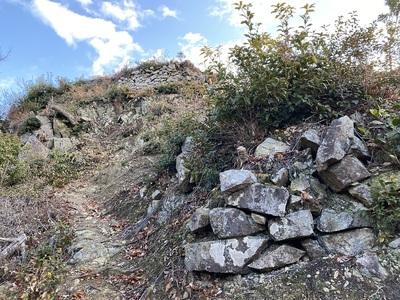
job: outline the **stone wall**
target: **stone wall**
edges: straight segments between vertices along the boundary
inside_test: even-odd
[[[177,62],[179,61],[171,61],[171,62],[155,64],[145,68],[136,68],[126,74],[118,80],[118,85],[128,87],[133,90],[143,89],[169,83],[185,81],[204,81],[204,77],[199,69],[198,69],[189,61]]]

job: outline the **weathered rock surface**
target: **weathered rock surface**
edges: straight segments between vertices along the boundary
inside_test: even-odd
[[[374,204],[374,200],[372,198],[371,193],[371,189],[368,185],[364,184],[359,184],[355,186],[353,186],[348,188],[349,193],[354,197],[364,204],[367,208],[371,208]]]
[[[362,274],[366,275],[368,277],[375,276],[381,279],[385,279],[388,275],[388,273],[385,268],[381,265],[379,261],[378,256],[374,253],[366,252],[368,253],[364,253],[361,257],[357,258],[356,263],[360,270]]]
[[[26,137],[26,141],[23,147],[23,151],[21,155],[20,156],[20,160],[25,161],[27,161],[35,159],[45,159],[49,154],[50,150],[46,147],[32,134]]]
[[[309,239],[305,239],[300,242],[304,249],[306,250],[307,254],[310,258],[311,259],[317,259],[323,257],[327,255],[326,251],[323,249],[317,240]]]
[[[317,130],[313,129],[310,129],[308,130],[302,134],[301,139],[300,137],[301,148],[304,149],[310,148],[314,154],[316,153],[321,143],[321,139]]]
[[[198,208],[194,213],[188,223],[187,226],[191,232],[194,232],[199,231],[204,229],[210,225],[210,221],[209,216],[210,210],[206,208]]]
[[[180,190],[185,193],[190,192],[193,188],[194,184],[192,179],[190,167],[188,161],[189,161],[193,146],[193,142],[191,137],[187,137],[181,149],[183,151],[178,155],[176,159],[176,167],[179,186]]]
[[[361,210],[350,212],[343,211],[339,212],[335,211],[331,209],[324,209],[322,212],[320,217],[317,222],[317,228],[322,232],[335,232],[344,230],[348,229],[364,227],[373,227],[373,220],[370,214],[367,210]]]
[[[290,148],[287,144],[279,141],[277,141],[271,138],[267,138],[259,145],[257,147],[255,151],[255,156],[258,157],[267,157],[272,154],[274,154],[280,152],[285,152],[291,149]]]
[[[236,191],[240,190],[252,184],[257,182],[257,178],[253,172],[246,170],[228,170],[220,173],[221,192],[232,193]]]
[[[255,213],[251,213],[251,217],[254,221],[256,223],[261,225],[265,225],[267,222],[267,218],[265,216]]]
[[[327,133],[318,149],[316,158],[317,170],[320,171],[326,170],[330,164],[340,161],[347,153],[350,148],[352,141],[354,137],[354,125],[352,120],[349,117],[345,116],[340,118],[333,121],[328,129]]]
[[[284,216],[286,212],[286,206],[288,202],[289,197],[289,193],[286,189],[277,187],[269,187],[259,183],[255,183],[250,186],[244,190],[238,192],[230,196],[227,200],[227,204],[233,206],[244,209],[247,209],[251,211],[269,215],[274,216]]]
[[[305,251],[299,249],[286,244],[285,244],[273,250],[273,246],[271,250],[269,248],[262,253],[259,258],[258,258],[253,262],[249,265],[249,267],[258,271],[268,271],[286,266],[287,265],[292,264],[298,262],[301,257],[305,255]]]
[[[74,146],[70,138],[55,138],[53,139],[54,145],[53,143],[53,148],[62,151],[67,151],[73,148]]]
[[[280,168],[271,178],[271,180],[276,186],[281,187],[286,186],[288,182],[289,178],[289,172],[287,168]]]
[[[269,231],[271,236],[274,241],[281,241],[300,238],[314,236],[313,223],[313,218],[310,210],[302,210],[300,211],[294,212],[283,217],[278,219],[270,220],[268,224]]]
[[[339,162],[332,165],[327,169],[319,173],[322,179],[333,191],[337,192],[341,191],[352,184],[352,183],[359,182],[371,176],[368,171],[364,166],[361,161],[356,158],[352,156],[346,156]]]
[[[349,153],[353,155],[359,159],[363,161],[368,160],[371,158],[369,151],[367,147],[363,141],[356,136],[354,136],[350,149]]]
[[[318,237],[321,244],[329,253],[337,253],[342,255],[346,255],[353,256],[368,250],[374,246],[376,242],[376,237],[372,230],[368,228],[362,228],[349,231],[341,232],[322,236]]]
[[[251,237],[221,240],[188,244],[185,247],[185,266],[190,271],[205,271],[219,273],[231,273],[236,274],[245,273],[248,271],[246,265],[254,259],[268,244],[268,237]]]
[[[398,238],[394,240],[389,243],[388,246],[395,249],[400,248],[400,238]]]
[[[265,230],[267,227],[255,223],[253,219],[242,211],[238,209],[234,208],[216,208],[211,210],[209,215],[210,219],[211,226],[214,233],[220,238],[229,238],[245,236],[254,234]]]

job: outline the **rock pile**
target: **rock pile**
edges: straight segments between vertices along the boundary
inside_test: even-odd
[[[156,64],[147,68],[137,68],[121,77],[118,81],[118,86],[126,86],[133,90],[136,90],[155,86],[168,83],[186,81],[200,81],[204,80],[204,77],[200,71],[189,61],[177,62],[179,61],[170,61],[172,62]]]
[[[377,239],[372,229],[374,221],[368,208],[374,203],[368,185],[360,183],[371,176],[363,163],[369,158],[368,149],[354,134],[354,125],[351,119],[346,116],[332,122],[325,135],[314,129],[307,130],[300,139],[301,146],[297,160],[289,168],[281,168],[269,176],[271,182],[261,182],[262,175],[257,177],[251,170],[230,170],[220,173],[220,192],[225,201],[224,207],[202,207],[195,212],[188,224],[188,228],[193,232],[205,231],[211,228],[213,239],[185,245],[185,263],[188,270],[240,274],[253,270],[265,272],[295,263],[305,257],[316,259],[332,253],[351,257],[372,249]],[[278,153],[288,152],[290,149],[281,142],[269,138],[256,149],[257,157],[263,157],[270,161]]]

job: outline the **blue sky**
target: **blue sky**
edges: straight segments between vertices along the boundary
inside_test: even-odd
[[[188,59],[199,65],[202,61],[199,52],[202,46],[207,45],[211,46],[224,45],[225,49],[241,41],[243,37],[243,28],[240,24],[241,19],[234,10],[233,3],[239,0],[115,0],[111,1],[89,0],[0,0],[0,48],[3,55],[10,51],[6,61],[0,62],[0,91],[18,89],[18,82],[33,80],[41,76],[56,78],[60,77],[75,80],[82,77],[87,78],[97,75],[111,74],[126,64],[134,65],[138,61],[162,56],[168,59],[176,58],[178,52],[182,51]],[[374,20],[378,14],[386,11],[383,0],[314,0],[317,9],[312,18],[313,23],[316,27],[326,24],[332,24],[339,15],[346,15],[351,11],[356,10],[362,22],[368,23]],[[275,30],[276,22],[270,14],[272,4],[279,2],[275,0],[252,0],[257,22],[263,23],[262,28],[270,32]],[[313,1],[288,0],[289,4],[300,6]],[[0,110],[4,108],[4,93],[0,93]]]

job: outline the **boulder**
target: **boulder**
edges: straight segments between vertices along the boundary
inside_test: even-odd
[[[287,168],[280,168],[271,178],[271,180],[275,185],[280,187],[285,186],[287,185],[289,178],[289,172]]]
[[[265,216],[255,213],[251,213],[251,215],[250,215],[254,222],[261,225],[265,225],[267,222],[267,218]]]
[[[276,247],[271,247],[266,250],[261,254],[259,258],[258,258],[249,265],[249,267],[258,271],[268,271],[279,268],[298,262],[300,258],[304,256],[305,251],[299,249],[286,244]]]
[[[25,136],[25,144],[24,144],[22,152],[19,157],[21,161],[28,161],[38,159],[45,159],[48,155],[50,151],[47,147],[42,144],[32,133],[31,135]]]
[[[356,136],[354,136],[350,149],[349,154],[351,154],[363,161],[369,160],[371,157],[368,149],[364,142]]]
[[[333,191],[338,192],[342,191],[347,187],[356,182],[359,182],[371,176],[368,171],[364,166],[361,161],[356,158],[352,156],[346,156],[339,162],[332,165],[326,170],[319,173],[321,178]]]
[[[255,237],[249,236],[249,237],[203,242],[189,244],[185,245],[185,266],[190,271],[203,271],[219,273],[224,273],[239,274],[246,273],[250,270],[246,266],[268,246],[268,237]]]
[[[267,157],[276,153],[282,152],[283,153],[290,150],[290,147],[286,144],[282,142],[278,141],[275,140],[271,138],[267,138],[259,145],[257,147],[254,155],[257,157]]]
[[[303,192],[310,190],[311,187],[310,182],[310,178],[305,176],[302,176],[293,180],[292,181],[290,185],[290,191],[292,194],[299,195]]]
[[[289,197],[289,193],[286,189],[277,187],[270,187],[257,183],[256,183],[251,185],[246,189],[236,193],[232,194],[227,200],[228,205],[250,210],[250,211],[273,216],[284,216],[286,212],[286,206],[288,202]]]
[[[238,209],[234,208],[216,208],[211,210],[209,216],[212,229],[214,233],[219,238],[228,238],[239,237],[254,234],[266,230],[266,227],[255,223],[253,219],[242,211]]]
[[[394,249],[400,248],[400,238],[398,238],[394,240],[389,243],[388,246]]]
[[[319,241],[322,246],[330,253],[336,253],[341,255],[345,255],[352,256],[356,255],[371,249],[375,245],[376,241],[376,237],[371,228],[362,228],[348,231],[325,235],[319,237]]]
[[[206,208],[198,208],[193,214],[188,223],[187,226],[191,232],[195,232],[200,231],[206,228],[210,225],[210,221],[209,216],[210,210]]]
[[[321,139],[317,130],[313,129],[310,129],[308,130],[302,134],[301,139],[300,137],[301,148],[304,149],[310,148],[313,154],[314,152],[314,155],[317,151],[321,143]]]
[[[340,118],[333,121],[328,129],[326,134],[320,146],[317,151],[316,160],[317,169],[319,172],[327,169],[330,164],[334,163],[339,162],[347,153],[350,148],[352,141],[354,137],[354,125],[352,120],[349,117],[345,116]]]
[[[73,148],[74,145],[73,144],[70,138],[54,138],[54,142],[53,149],[56,150],[56,149],[62,151],[67,151]]]
[[[348,188],[349,193],[363,204],[368,208],[372,208],[374,204],[374,200],[372,198],[371,193],[371,189],[368,185],[364,184],[359,184],[355,186],[353,186]]]
[[[296,239],[313,236],[314,235],[313,224],[313,218],[310,210],[302,210],[288,214],[284,217],[277,219],[268,221],[268,225],[269,231],[271,236],[274,241],[281,241],[293,239]]]
[[[221,192],[230,193],[240,190],[252,184],[257,182],[257,178],[255,174],[250,171],[246,170],[227,170],[219,174],[221,186]]]
[[[361,257],[357,258],[356,263],[359,269],[362,274],[368,277],[374,276],[380,278],[380,279],[384,279],[388,276],[388,272],[386,270],[380,263],[378,257],[375,253],[371,253],[367,252],[368,253],[364,253]]]
[[[323,257],[327,255],[326,251],[322,247],[317,240],[309,239],[305,239],[300,242],[303,247],[306,251],[310,259],[317,259]]]
[[[348,229],[364,227],[373,227],[374,222],[371,215],[367,210],[349,211],[340,211],[340,212],[330,209],[324,209],[321,214],[317,222],[317,229],[323,232],[336,232]]]

